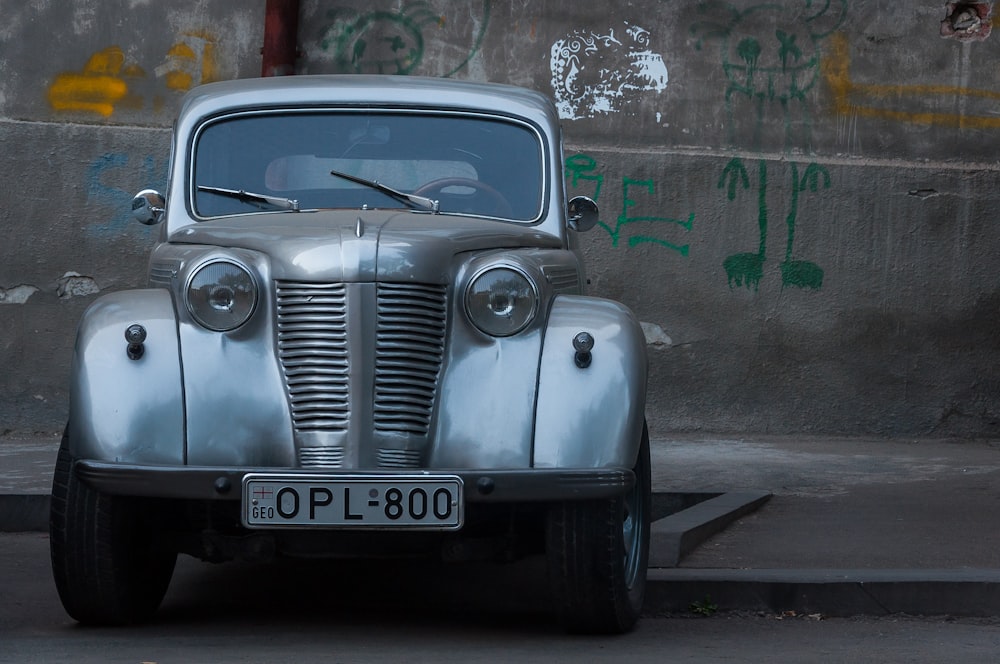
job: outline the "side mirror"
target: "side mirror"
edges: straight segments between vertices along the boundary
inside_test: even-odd
[[[595,201],[588,197],[584,196],[576,196],[569,201],[567,222],[570,229],[575,231],[582,232],[587,231],[594,227],[599,222],[599,210]]]
[[[165,200],[162,194],[152,189],[146,189],[139,192],[132,200],[131,209],[134,216],[139,222],[145,225],[155,225],[161,222],[163,218],[165,210]]]

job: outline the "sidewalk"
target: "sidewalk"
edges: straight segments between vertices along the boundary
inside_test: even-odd
[[[773,493],[767,504],[704,542],[673,569],[652,569],[647,610],[686,611],[692,604],[730,609],[834,615],[910,613],[924,615],[1000,616],[1000,442],[802,439],[700,440],[688,439],[657,443],[654,464],[660,490],[755,489]]]
[[[1000,442],[979,441],[684,438],[652,442],[653,485],[659,519],[654,525],[646,610],[650,613],[687,612],[692,604],[720,609],[834,615],[901,613],[1000,616]],[[45,529],[47,501],[59,434],[0,438],[0,530]]]

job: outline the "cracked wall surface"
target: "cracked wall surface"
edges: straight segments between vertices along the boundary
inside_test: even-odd
[[[99,293],[100,289],[93,278],[71,271],[57,279],[54,285],[54,293],[61,299],[93,295]],[[0,304],[26,304],[31,296],[43,290],[35,286],[26,284],[22,284],[9,288],[0,288]]]
[[[40,289],[30,285],[21,284],[10,288],[0,288],[0,304],[25,304],[31,296]]]

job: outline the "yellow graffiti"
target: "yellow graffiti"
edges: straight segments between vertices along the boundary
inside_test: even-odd
[[[894,85],[859,83],[852,80],[850,73],[849,42],[842,32],[830,36],[829,48],[821,63],[822,74],[833,95],[835,112],[839,115],[872,117],[916,124],[949,126],[968,129],[1000,128],[1000,117],[947,112],[902,110],[906,107],[948,98],[1000,100],[1000,92],[989,90],[954,86],[934,85]]]
[[[185,91],[198,84],[219,80],[215,51],[215,41],[212,35],[198,30],[181,34],[181,41],[171,46],[167,53],[166,61],[155,70],[157,75],[163,77],[167,88],[178,91]]]
[[[194,77],[189,72],[178,70],[166,71],[165,78],[167,87],[176,90],[186,90],[190,88]],[[168,52],[168,59],[178,60],[182,62],[186,60],[192,61],[196,60],[196,56],[193,50],[185,44],[175,44]]]
[[[112,114],[117,103],[128,95],[128,86],[121,76],[123,72],[125,57],[121,47],[111,46],[93,54],[80,72],[68,72],[59,74],[49,88],[48,95],[49,101],[53,108],[60,111],[85,111],[94,112],[106,117]],[[135,69],[129,67],[127,74],[137,73]]]
[[[108,118],[118,107],[141,109],[145,102],[142,98],[130,93],[129,79],[146,78],[146,71],[139,65],[125,62],[125,55],[121,47],[113,45],[91,55],[83,70],[58,74],[48,89],[48,100],[54,110],[70,112],[92,112]],[[155,73],[169,90],[184,92],[199,84],[220,80],[214,37],[205,31],[183,32],[180,40],[169,48],[164,63],[154,69]],[[158,113],[164,106],[162,97],[156,95],[152,101],[153,110]]]

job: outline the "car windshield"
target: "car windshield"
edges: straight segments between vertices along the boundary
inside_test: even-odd
[[[296,113],[276,112],[240,115],[207,123],[195,138],[192,194],[194,211],[201,218],[279,210],[305,210],[330,208],[409,209],[414,211],[466,214],[529,222],[539,219],[542,207],[543,167],[542,146],[537,132],[524,123],[488,116],[402,112],[309,111]],[[436,205],[420,204],[420,196]]]

